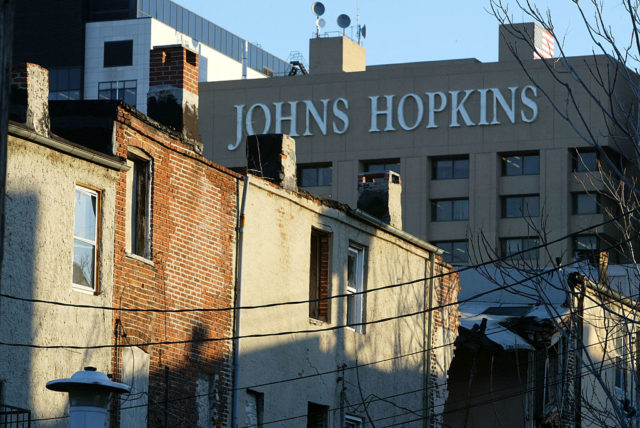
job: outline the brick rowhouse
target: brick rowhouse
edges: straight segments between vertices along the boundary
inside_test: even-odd
[[[149,169],[150,209],[145,215],[149,224],[145,251],[136,251],[130,242],[131,231],[133,219],[126,212],[132,209],[127,176],[132,171],[122,172],[117,186],[116,211],[114,292],[115,306],[125,308],[220,308],[233,307],[234,255],[238,175],[196,154],[197,145],[184,132],[187,123],[173,124],[174,132],[121,105],[118,109],[114,127],[117,155],[132,161],[143,156]],[[232,341],[206,341],[207,338],[231,337],[233,329],[233,313],[229,311],[175,313],[119,312],[115,318],[115,341],[119,344],[138,344],[149,356],[149,401],[147,426],[197,426],[199,415],[198,401],[205,400],[211,426],[227,426],[229,412]],[[175,63],[170,68],[194,69],[193,59],[185,49],[171,48],[169,55]],[[195,74],[177,73],[178,78],[164,83],[178,87],[182,78],[187,89],[197,91],[197,54],[195,60]],[[123,349],[114,354],[114,375],[121,378]],[[145,342],[185,341],[187,343],[145,346]],[[204,395],[197,384],[203,380],[209,382]],[[167,55],[161,49],[157,55]]]

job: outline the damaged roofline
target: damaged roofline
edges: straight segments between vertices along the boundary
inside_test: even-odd
[[[128,165],[117,158],[108,156],[103,154],[99,154],[81,147],[65,142],[46,137],[23,128],[15,124],[9,123],[8,130],[10,134],[30,140],[48,147],[76,157],[114,169],[122,171],[130,170]]]

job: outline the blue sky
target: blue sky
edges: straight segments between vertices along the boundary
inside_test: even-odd
[[[360,23],[367,25],[367,37],[363,44],[367,50],[367,64],[371,65],[474,57],[485,62],[496,61],[498,52],[498,24],[496,18],[489,14],[489,0],[323,0],[326,10],[323,16],[327,23],[324,30],[338,34],[337,15],[348,13],[355,28],[357,9],[355,5],[359,4]],[[301,51],[308,63],[308,41],[315,31],[315,17],[310,9],[313,1],[301,0],[175,0],[176,2],[240,36],[260,45],[268,51],[286,60],[291,51]],[[592,46],[572,0],[530,0],[543,10],[550,9],[557,32],[563,36],[566,52],[570,55],[583,55],[591,52]],[[620,40],[628,41],[630,34],[620,0],[606,0],[606,16]],[[530,21],[517,9],[513,0],[505,0],[510,3],[514,21]],[[352,34],[348,28],[347,36]],[[357,37],[353,28],[353,37]]]

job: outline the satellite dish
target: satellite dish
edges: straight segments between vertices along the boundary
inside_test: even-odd
[[[338,26],[344,30],[345,29],[350,26],[351,20],[349,16],[345,14],[342,14],[338,16],[337,21]]]
[[[362,38],[366,38],[367,31],[366,30],[366,25],[363,25],[361,29],[361,34]]]
[[[324,14],[325,10],[325,9],[324,5],[320,2],[314,2],[312,5],[312,10],[315,15],[319,17],[320,16]]]
[[[322,18],[318,19],[318,20],[317,24],[319,28],[324,28],[326,25],[326,21]]]

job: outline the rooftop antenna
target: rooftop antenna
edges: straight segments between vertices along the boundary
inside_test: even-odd
[[[317,32],[316,35],[317,39],[319,37],[320,29],[324,27],[326,23],[324,19],[320,18],[320,16],[324,14],[325,10],[325,9],[324,5],[320,2],[314,2],[312,5],[312,11],[316,16],[316,28]]]
[[[351,23],[351,20],[349,16],[345,14],[342,14],[338,16],[337,21],[338,26],[343,29],[343,36],[345,36],[346,27],[347,29]]]
[[[359,16],[359,2],[360,1],[356,0],[356,6],[357,12],[356,23],[358,38],[358,44],[360,45],[362,44],[361,39],[362,37],[362,39],[366,38],[366,25],[360,25]]]

